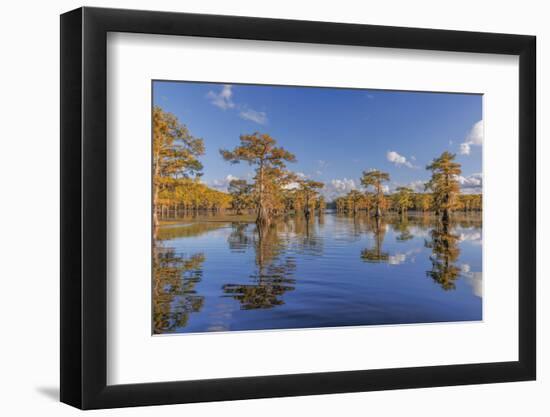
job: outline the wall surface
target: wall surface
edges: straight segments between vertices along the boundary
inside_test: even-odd
[[[0,41],[2,45],[1,136],[0,177],[3,200],[0,206],[0,220],[2,227],[0,275],[3,282],[0,305],[0,318],[3,331],[0,359],[2,401],[0,407],[3,415],[76,415],[78,411],[58,402],[58,344],[59,205],[59,14],[82,5],[77,1],[62,0],[55,2],[23,1],[3,3]],[[87,0],[87,6],[113,7],[347,22],[357,23],[529,34],[538,36],[538,113],[539,213],[550,211],[549,193],[542,190],[550,178],[550,165],[541,166],[550,154],[550,147],[541,139],[549,134],[549,123],[542,119],[550,93],[550,85],[543,75],[549,73],[550,33],[544,2],[528,0],[520,1],[478,1],[464,0],[460,2],[422,1],[300,1],[213,0],[165,1],[127,0],[118,2]],[[343,415],[420,415],[424,416],[515,415],[543,416],[549,414],[550,363],[547,357],[550,341],[550,304],[542,302],[550,296],[550,286],[545,279],[550,271],[544,257],[550,249],[550,220],[539,215],[538,347],[539,351],[538,381],[534,382],[294,398],[98,411],[93,415],[164,416],[172,415],[215,416],[267,416],[313,414],[322,416]]]

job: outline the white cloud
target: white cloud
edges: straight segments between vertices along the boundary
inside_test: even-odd
[[[425,182],[421,180],[415,180],[417,181],[413,181],[407,184],[407,187],[412,189],[415,192],[424,192],[425,190]]]
[[[388,151],[386,157],[387,155],[387,160],[397,165],[401,165],[406,163],[407,161],[405,157],[401,155],[394,151]]]
[[[292,182],[290,183],[282,186],[286,190],[296,190],[294,189],[301,187],[299,186],[301,185],[296,182]]]
[[[239,115],[241,118],[247,120],[263,125],[267,123],[267,116],[266,112],[256,111],[252,109],[245,109],[240,112]]]
[[[342,179],[333,179],[329,182],[325,183],[325,188],[321,191],[328,200],[333,200],[338,197],[342,196],[346,194],[352,190],[360,188],[353,179],[344,178]]]
[[[391,255],[388,258],[388,264],[393,265],[397,265],[401,264],[405,262],[407,258],[407,255],[403,253],[395,253],[397,254]]]
[[[476,173],[466,177],[462,176],[458,176],[457,178],[459,182],[462,186],[466,188],[476,186],[481,186],[482,184],[482,174],[480,173]]]
[[[483,120],[480,120],[473,125],[470,131],[467,135],[464,141],[460,146],[460,154],[465,155],[469,155],[471,151],[471,146],[473,145],[477,146],[481,146],[483,142],[483,131],[484,129],[483,124]]]
[[[231,109],[235,108],[240,110],[239,115],[242,119],[251,121],[262,125],[266,124],[268,120],[265,112],[253,110],[244,105],[237,105],[233,100],[233,96],[232,85],[225,84],[219,92],[209,91],[206,96],[213,105],[223,110]]]
[[[460,154],[465,155],[469,155],[471,151],[471,147],[470,144],[466,143],[461,143],[460,146]]]
[[[234,108],[236,104],[232,100],[232,96],[233,94],[231,85],[224,85],[219,93],[212,91],[207,92],[207,98],[210,99],[211,103],[216,106],[224,110]]]
[[[339,179],[335,179],[331,180],[330,184],[337,190],[339,191],[348,192],[352,190],[357,188],[354,180],[345,178],[341,180]]]
[[[481,120],[474,124],[466,139],[466,142],[475,145],[481,146],[483,142],[483,120]]]
[[[405,166],[411,168],[415,168],[415,166],[410,162],[405,157],[394,151],[388,151],[386,155],[388,161],[396,165],[397,166]]]
[[[296,182],[292,182],[283,186],[284,189],[290,190],[299,188],[300,184]]]
[[[415,180],[408,183],[394,182],[390,182],[389,185],[383,185],[382,188],[385,193],[392,193],[396,192],[396,189],[400,187],[405,187],[409,188],[413,190],[413,192],[421,193],[425,192],[425,181],[421,180]]]
[[[476,245],[481,245],[482,243],[482,236],[480,232],[474,231],[466,230],[464,231],[459,233],[458,238],[460,242],[469,242]]]
[[[416,256],[415,255],[421,252],[421,249],[417,248],[408,251],[404,253],[400,253],[398,252],[392,255],[389,255],[388,260],[388,264],[393,265],[399,265],[405,263],[408,259],[409,261],[410,262],[415,262],[416,258]]]
[[[233,174],[228,174],[225,178],[221,179],[217,179],[212,181],[208,184],[211,187],[220,191],[227,191],[227,188],[229,184],[232,180],[238,180],[239,178],[232,175]]]
[[[291,182],[283,186],[284,189],[286,189],[290,190],[299,188],[300,186],[299,182],[293,181],[295,182]],[[302,180],[308,178],[308,177],[305,173],[301,172],[297,172],[295,173],[296,177],[297,177]]]
[[[477,297],[482,297],[482,292],[483,288],[482,281],[482,272],[472,272],[469,264],[462,264],[461,269],[462,275],[466,278],[466,282],[472,287],[472,291]]]
[[[483,182],[483,177],[481,173],[475,173],[468,176],[458,176],[456,177],[460,185],[462,192],[466,194],[478,194],[482,192]]]

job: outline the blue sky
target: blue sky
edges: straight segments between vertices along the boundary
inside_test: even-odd
[[[463,172],[460,180],[464,192],[480,192],[482,184],[482,96],[478,95],[351,89],[155,81],[153,85],[153,103],[176,115],[180,121],[187,126],[193,135],[204,139],[206,153],[201,159],[205,169],[202,181],[223,191],[231,178],[251,178],[254,168],[246,164],[233,165],[223,161],[219,153],[220,148],[232,149],[238,144],[240,135],[255,132],[269,133],[282,146],[296,155],[297,162],[289,165],[289,169],[326,184],[324,193],[330,199],[359,187],[362,170],[379,169],[390,173],[389,191],[400,185],[408,185],[418,190],[430,176],[425,167],[432,159],[446,150],[456,153]]]

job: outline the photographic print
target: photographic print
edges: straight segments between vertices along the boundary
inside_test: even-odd
[[[482,192],[483,98],[482,94],[197,82],[153,80],[152,103],[152,333],[163,334],[461,322],[482,320]]]

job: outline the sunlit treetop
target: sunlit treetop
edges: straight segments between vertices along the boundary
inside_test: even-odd
[[[256,164],[261,165],[285,168],[285,162],[296,162],[295,155],[281,147],[276,146],[276,140],[267,134],[255,132],[254,134],[240,135],[240,145],[234,148],[232,151],[221,149],[220,153],[225,160],[233,163],[237,163],[244,161],[252,165]]]

